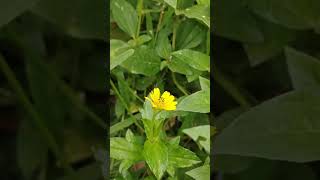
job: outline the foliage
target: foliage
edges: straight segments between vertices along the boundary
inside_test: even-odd
[[[126,179],[188,179],[197,178],[199,173],[204,175],[207,180],[211,172],[206,163],[201,169],[205,159],[209,158],[210,130],[208,113],[210,112],[210,45],[210,32],[209,1],[189,1],[179,0],[149,1],[111,0],[110,44],[111,53],[110,65],[111,77],[110,83],[112,88],[111,94],[114,99],[114,107],[111,111],[111,131],[110,146],[111,164],[110,168],[111,178]],[[161,92],[168,91],[177,98],[178,103],[175,111],[158,110],[152,107],[151,102],[143,99],[155,88],[159,88]],[[201,129],[202,134],[195,134]]]

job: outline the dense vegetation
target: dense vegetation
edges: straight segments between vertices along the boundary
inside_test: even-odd
[[[134,1],[128,0],[111,0],[111,22],[110,29],[111,60],[110,64],[111,76],[110,83],[112,88],[111,93],[113,108],[111,112],[110,147],[110,172],[111,178],[124,179],[209,179],[210,175],[210,130],[208,113],[210,112],[210,30],[210,13],[209,9],[210,1],[199,0],[195,1],[176,1],[172,0],[156,1],[140,0]],[[159,100],[159,92],[169,91],[178,103],[174,108],[173,98],[163,94]],[[145,100],[145,96],[154,101]]]

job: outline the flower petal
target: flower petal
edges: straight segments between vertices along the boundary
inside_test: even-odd
[[[167,91],[165,91],[161,96],[161,98],[165,99],[169,97],[170,95],[171,94]]]
[[[157,102],[158,102],[158,101],[160,97],[160,89],[158,88],[154,88],[154,90],[150,93],[150,97],[152,101]]]
[[[151,102],[151,103],[153,107],[157,107],[151,99],[147,97],[144,98],[148,100]]]

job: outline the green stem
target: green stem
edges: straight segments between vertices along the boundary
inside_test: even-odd
[[[176,40],[176,34],[177,28],[179,24],[179,22],[180,22],[177,18],[176,16],[174,22],[173,26],[173,30],[172,43],[172,50],[174,51],[175,50]]]
[[[62,166],[67,173],[73,173],[73,170],[71,166],[67,164],[66,160],[63,158],[63,154],[58,145],[54,137],[46,126],[43,120],[36,110],[35,110],[33,106],[24,92],[20,84],[17,80],[14,74],[4,59],[4,58],[1,54],[0,56],[0,66],[1,70],[4,74],[8,81],[11,87],[12,87],[16,94],[18,99],[21,104],[31,116],[30,120],[31,119],[35,125],[40,131],[46,141],[48,145],[48,146],[54,154],[55,156],[60,162]]]
[[[136,34],[136,38],[137,38],[139,37],[141,25],[143,12],[143,0],[138,0],[137,6],[138,18],[138,25]]]
[[[154,42],[158,41],[157,40],[158,34],[160,30],[161,25],[163,17],[165,6],[165,4],[164,4],[161,9],[159,18],[157,26],[155,38]]]
[[[213,69],[213,79],[220,85],[231,95],[233,99],[239,103],[242,107],[246,108],[250,108],[252,105],[252,103],[247,99],[245,95],[243,95],[239,88],[235,85],[229,80],[225,77],[225,75],[216,68],[214,64]]]
[[[134,92],[131,88],[129,88],[130,92],[141,102],[144,103],[144,100],[135,93]]]
[[[155,117],[162,111],[160,110],[155,110],[153,114],[152,120],[155,120]]]
[[[144,14],[153,13],[158,13],[162,11],[158,9],[145,9],[141,12]]]
[[[129,115],[129,116],[133,118],[137,127],[142,131],[140,132],[144,132],[144,130],[139,123],[138,123],[136,118],[134,117],[130,111],[129,107],[123,98],[120,94],[118,90],[112,80],[110,78],[110,84],[113,90],[116,94],[116,95],[119,99],[120,101],[127,111]]]
[[[176,79],[175,73],[173,71],[171,75],[172,75],[172,78],[174,83],[177,87],[183,94],[187,96],[188,95],[189,95],[188,91],[182,86],[180,85]]]

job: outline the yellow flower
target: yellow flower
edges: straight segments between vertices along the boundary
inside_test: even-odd
[[[177,102],[173,100],[176,98],[172,95],[167,91],[166,91],[160,96],[160,92],[159,88],[155,88],[149,95],[150,96],[146,97],[145,98],[150,101],[153,107],[157,109],[161,109],[170,111],[171,110],[176,110],[176,108]]]

